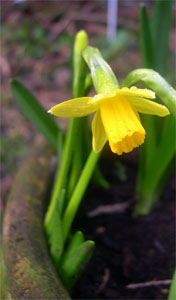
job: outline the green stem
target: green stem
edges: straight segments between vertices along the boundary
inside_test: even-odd
[[[50,204],[46,216],[45,221],[46,231],[51,221],[51,220],[58,205],[58,198],[59,200],[59,210],[61,217],[64,205],[64,197],[59,198],[61,192],[65,186],[69,169],[71,162],[74,147],[77,143],[77,136],[76,132],[79,127],[80,119],[71,119],[66,139],[65,144],[61,165],[59,165],[56,173],[56,177],[53,190]],[[74,97],[78,97],[84,95],[84,85],[86,74],[86,65],[81,55],[82,50],[87,46],[87,35],[85,31],[80,31],[76,36],[74,47],[73,62],[74,67],[73,70],[73,85],[72,92]]]
[[[66,138],[64,151],[63,153],[62,162],[60,166],[58,166],[57,172],[52,195],[50,204],[45,220],[45,226],[47,227],[51,221],[52,216],[57,206],[57,200],[60,193],[62,189],[65,185],[69,168],[72,156],[72,152],[75,144],[75,132],[77,128],[79,120],[80,119],[71,119],[70,121],[68,133]],[[59,206],[60,206],[60,214],[62,213],[63,205],[63,201],[62,202]]]
[[[61,130],[58,135],[57,151],[57,157],[59,166],[62,160],[62,156],[64,149],[65,135]]]
[[[95,167],[98,160],[100,156],[101,152],[97,153],[96,153],[92,150],[89,156],[81,175],[68,205],[63,218],[62,225],[63,236],[64,242],[66,239],[69,231],[79,206],[84,193],[86,189],[90,179]]]
[[[73,73],[72,88],[72,92],[73,98],[80,97],[84,95],[85,80],[86,76],[86,71],[87,67],[85,62],[82,57],[82,53],[83,49],[87,46],[88,42],[88,39],[87,34],[84,30],[82,30],[78,32],[75,39],[73,55]]]
[[[69,181],[67,187],[67,196],[69,200],[71,196],[77,181],[77,178],[78,180],[82,167],[83,163],[83,159],[82,142],[82,125],[84,122],[84,120],[81,120],[80,125],[81,125],[78,132],[77,133],[77,143],[76,148],[73,154],[72,164],[71,168]]]

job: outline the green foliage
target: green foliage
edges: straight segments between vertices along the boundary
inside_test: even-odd
[[[46,138],[52,145],[56,150],[57,147],[57,138],[59,130],[57,125],[52,118],[46,111],[38,101],[27,89],[23,84],[18,81],[14,79],[13,78],[10,82],[12,91],[15,99],[19,105],[25,115],[39,130]]]
[[[176,298],[176,271],[175,269],[173,276],[172,283],[170,287],[168,298],[168,300],[175,300]]]
[[[43,26],[39,24],[35,21],[31,19],[27,19],[15,32],[15,40],[17,40],[20,46],[23,51],[23,54],[29,56],[37,58],[39,58],[43,56],[49,52],[55,52],[59,50],[62,45],[68,43],[72,42],[72,38],[70,34],[63,34],[63,35],[56,38],[51,42],[49,40],[50,36],[48,31]]]
[[[59,201],[60,201],[62,197],[64,197],[65,192],[64,190],[60,192],[60,197],[58,197],[57,201],[57,205],[56,209],[53,214],[52,217],[51,221],[47,226],[46,236],[49,244],[50,246],[50,253],[55,266],[58,267],[60,259],[62,255],[64,246],[63,239],[63,237],[61,225],[61,220],[59,206]]]
[[[142,4],[140,8],[140,34],[141,38],[140,40],[141,44],[141,48],[142,58],[143,62],[142,63],[144,67],[151,68],[155,69],[155,62],[154,49],[153,40],[151,35],[150,24],[147,14],[146,8],[145,5]]]
[[[64,260],[61,266],[60,271],[61,277],[64,284],[68,290],[70,290],[81,275],[85,268],[92,255],[95,245],[96,244],[92,241],[88,241],[90,240],[84,242],[79,246],[75,249],[71,251],[70,252],[67,256],[66,260]]]
[[[114,173],[117,178],[122,182],[128,181],[127,180],[127,171],[125,167],[120,161],[116,161],[115,164],[115,168]]]
[[[62,263],[67,260],[67,257],[69,257],[71,253],[77,249],[85,240],[85,238],[82,232],[80,231],[76,231],[78,232],[75,232],[73,236],[72,236],[68,246],[64,255],[62,259],[62,260],[61,264]]]
[[[165,79],[156,72],[152,70],[148,69],[138,69],[131,72],[125,79],[122,86],[127,86],[129,87],[141,81],[142,81],[157,94],[160,98],[168,107],[173,114],[174,115],[167,116],[164,121],[161,125],[162,130],[160,130],[158,134],[158,128],[156,123],[151,123],[151,119],[147,119],[148,122],[147,133],[149,132],[148,140],[144,144],[142,150],[140,164],[139,169],[137,191],[138,201],[136,205],[136,209],[135,214],[147,214],[151,209],[153,205],[157,200],[160,194],[163,187],[164,182],[167,178],[166,174],[168,173],[167,170],[174,157],[176,149],[175,137],[176,131],[175,123],[176,101],[176,91],[167,83]],[[152,131],[152,136],[156,138],[152,141],[150,133]],[[155,137],[158,135],[158,138]]]
[[[173,0],[155,0],[155,3],[154,10],[151,22],[151,33],[153,37],[154,45],[154,49],[156,64],[156,68],[158,72],[162,75],[166,75],[167,67],[168,63],[169,47],[169,33],[171,25],[171,16]]]
[[[73,93],[73,98],[80,97],[84,92],[85,83],[86,73],[87,67],[85,62],[82,58],[81,54],[83,49],[87,46],[88,41],[87,34],[84,33],[86,32],[82,30],[81,32],[80,30],[76,36],[76,39],[74,44],[73,57],[73,81],[72,79],[73,85],[72,89]]]
[[[63,237],[65,241],[66,239],[69,231],[81,201],[89,182],[94,170],[95,166],[96,165],[98,160],[101,153],[102,152],[96,153],[92,150],[89,156],[75,188],[72,196],[65,211],[63,218],[62,229],[63,227]]]
[[[58,148],[58,165],[51,197],[51,199],[45,219],[45,230],[51,255],[57,270],[61,277],[66,288],[70,289],[75,283],[83,271],[91,256],[94,248],[94,242],[90,241],[85,241],[83,234],[81,232],[77,232],[72,238],[65,252],[65,244],[73,221],[82,198],[90,179],[96,164],[98,156],[94,153],[90,153],[88,161],[90,157],[92,161],[83,168],[84,160],[87,158],[90,147],[88,140],[88,127],[87,118],[77,118],[70,120],[68,132],[63,145],[63,139],[61,139],[59,133]],[[85,93],[86,66],[81,55],[82,50],[87,44],[87,36],[84,31],[80,31],[76,36],[73,54],[72,56],[73,60],[72,64],[73,68],[72,92],[75,98],[84,95]],[[84,156],[82,151],[83,145],[85,147]]]
[[[175,134],[176,134],[175,127],[175,120],[172,116],[168,116],[166,122],[165,126],[163,129],[162,135],[159,143],[157,147],[156,151],[153,152],[153,156],[150,159],[148,166],[145,170],[144,174],[142,175],[138,184],[138,201],[136,205],[135,214],[146,214],[150,211],[154,204],[158,199],[160,194],[163,187],[164,182],[167,178],[168,174],[167,175],[167,170],[174,157],[176,151]],[[173,165],[171,169],[173,169]]]
[[[165,120],[158,120],[151,116],[146,116],[142,117],[147,134],[146,140],[144,144],[141,148],[137,188],[137,195],[138,199],[135,210],[135,215],[140,214],[148,214],[156,201],[157,201],[161,192],[170,170],[172,170],[171,166],[176,150],[175,138],[176,130],[175,124],[176,108],[176,92],[160,74],[150,69],[139,69],[131,72],[124,80],[123,85],[128,87],[134,85],[140,81],[143,81],[148,87],[154,91],[161,101],[163,101],[173,115],[165,118]],[[171,14],[172,0],[164,1],[159,1],[155,1],[154,11],[151,24],[148,18],[146,9],[144,5],[141,6],[140,13],[140,27],[141,49],[142,60],[144,68],[151,68],[156,70],[165,75],[167,66],[169,43],[169,33],[171,22]]]
[[[68,225],[66,231],[64,230],[62,214],[64,211],[67,203],[65,202],[66,196],[66,189],[70,184],[71,180],[76,184],[80,174],[81,169],[75,171],[70,173],[70,180],[67,181],[68,171],[71,165],[72,152],[74,148],[76,152],[78,150],[73,146],[75,143],[75,136],[74,132],[79,127],[79,123],[87,120],[82,119],[76,119],[71,121],[69,133],[65,142],[64,141],[64,137],[51,117],[45,110],[31,93],[18,81],[13,79],[11,82],[12,91],[19,105],[23,112],[36,126],[40,131],[57,150],[58,148],[58,167],[52,197],[53,197],[45,220],[45,225],[46,235],[50,248],[50,252],[52,259],[67,288],[71,288],[82,273],[92,254],[94,247],[94,243],[91,241],[84,242],[84,238],[82,233],[77,233],[73,238],[64,258],[62,256],[64,248],[64,244],[71,224],[76,213],[76,209],[72,211],[72,215],[70,219],[64,218],[64,219]],[[78,198],[77,205],[74,199],[74,205],[78,206],[79,202],[81,199],[86,188],[95,165],[97,158],[93,161],[92,168],[88,168],[88,173],[83,173],[86,178],[86,182],[83,177],[84,184],[82,190],[82,183],[78,184],[77,192],[79,196]],[[77,157],[74,166],[78,167],[77,162]],[[83,138],[78,136],[78,142]],[[73,191],[74,185],[73,182],[71,190]],[[83,123],[81,128],[84,128]],[[95,157],[99,157],[96,154]],[[62,264],[60,262],[62,258]]]

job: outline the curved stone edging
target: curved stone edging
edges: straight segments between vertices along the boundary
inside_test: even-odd
[[[39,144],[34,146],[23,163],[16,176],[14,182],[8,201],[3,226],[3,249],[8,277],[8,284],[12,299],[44,299],[52,299],[69,300],[70,297],[58,277],[50,259],[47,248],[43,230],[43,224],[44,198],[46,195],[49,179],[49,170],[52,151],[47,144]]]

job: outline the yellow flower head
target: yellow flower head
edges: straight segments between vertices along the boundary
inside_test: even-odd
[[[120,154],[129,152],[143,143],[145,138],[145,131],[140,121],[138,112],[142,113],[158,115],[159,116],[165,116],[169,114],[168,109],[163,105],[161,105],[153,101],[147,100],[148,99],[155,99],[155,94],[153,91],[146,89],[141,89],[134,87],[129,88],[119,88],[111,89],[111,91],[98,94],[93,97],[83,97],[77,98],[63,102],[53,107],[48,112],[59,117],[82,117],[95,112],[92,124],[93,141],[92,143],[94,152],[99,152],[103,147],[108,139],[111,151],[120,155]]]
[[[92,143],[94,152],[100,152],[108,139],[111,151],[120,155],[120,154],[129,152],[143,143],[145,138],[145,131],[140,121],[138,112],[142,113],[158,115],[159,116],[165,116],[169,114],[168,109],[164,106],[146,99],[154,99],[156,94],[152,91],[147,89],[140,89],[136,87],[126,88],[120,89],[117,79],[111,68],[103,58],[99,50],[93,47],[87,46],[82,53],[83,57],[90,69],[95,89],[98,93],[93,97],[82,97],[73,99],[59,104],[51,108],[49,111],[52,115],[63,117],[81,117],[96,112],[92,122],[92,128],[93,138]]]

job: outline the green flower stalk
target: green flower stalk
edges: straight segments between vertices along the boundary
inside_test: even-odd
[[[72,119],[70,122],[68,132],[65,140],[64,149],[62,152],[62,160],[59,156],[61,152],[59,150],[58,157],[58,166],[55,179],[50,202],[45,218],[45,230],[48,241],[50,248],[50,252],[56,267],[58,267],[62,254],[64,247],[64,243],[62,229],[62,216],[65,208],[66,202],[66,198],[68,191],[67,185],[68,183],[68,173],[74,156],[75,142],[75,133],[78,127],[81,120],[77,119]],[[84,61],[81,57],[81,51],[87,44],[87,35],[84,31],[80,31],[77,35],[75,40],[74,51],[74,58],[73,65],[74,77],[75,81],[73,83],[72,93],[75,95],[83,95],[84,91],[84,82],[86,74],[86,65]],[[77,166],[76,171],[81,168]],[[80,141],[80,136],[76,138]],[[73,174],[71,174],[71,178],[73,178]],[[77,54],[79,57],[78,59]]]

